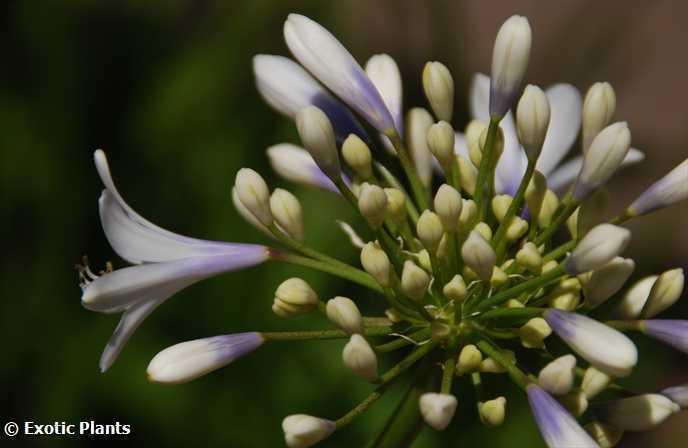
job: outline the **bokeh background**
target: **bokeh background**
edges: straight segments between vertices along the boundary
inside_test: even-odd
[[[418,77],[426,60],[441,60],[451,68],[457,82],[457,128],[466,124],[466,91],[472,72],[488,71],[492,43],[500,22],[513,13],[528,15],[535,33],[528,82],[544,85],[566,80],[584,91],[593,81],[608,80],[616,87],[619,117],[630,121],[635,146],[646,151],[647,161],[618,175],[612,188],[613,206],[619,209],[653,180],[685,158],[688,151],[688,60],[686,56],[688,3],[681,1],[397,1],[344,0],[336,2],[247,0],[243,1],[182,0],[118,1],[74,0],[6,1],[0,2],[0,228],[3,241],[0,292],[0,372],[2,420],[123,422],[132,425],[132,435],[125,439],[18,438],[10,446],[91,446],[105,441],[145,446],[282,447],[281,418],[299,411],[333,418],[345,412],[371,390],[339,366],[343,341],[269,345],[239,363],[186,385],[170,387],[149,384],[144,374],[148,361],[161,349],[178,341],[231,332],[328,326],[318,317],[282,321],[270,312],[273,291],[282,279],[298,274],[309,280],[322,297],[349,294],[371,309],[375,304],[360,291],[334,278],[279,265],[266,265],[212,279],[178,294],[143,323],[109,373],[98,373],[97,358],[119,319],[82,310],[74,265],[86,253],[97,268],[109,259],[122,266],[106,242],[99,226],[96,203],[102,187],[92,166],[92,150],[106,148],[117,184],[133,207],[164,228],[203,238],[236,241],[265,241],[238,217],[228,197],[235,172],[245,165],[261,171],[272,186],[286,186],[270,172],[263,149],[279,141],[297,141],[294,126],[261,103],[253,84],[251,57],[257,53],[287,54],[280,25],[290,11],[308,14],[335,32],[361,62],[379,51],[393,55],[403,70],[406,106],[424,105]],[[688,264],[687,205],[683,204],[630,223],[635,238],[627,253],[637,261],[636,277]],[[463,407],[453,427],[440,435],[425,429],[415,446],[543,446],[521,395],[508,388],[508,412],[506,424],[499,431],[481,428],[469,406]],[[326,194],[287,185],[303,200],[310,244],[354,262],[357,256],[334,227],[334,219],[351,219],[352,215]],[[644,392],[688,380],[688,357],[637,337],[642,360],[629,386]],[[361,447],[379,429],[399,396],[389,396],[323,447]],[[622,447],[684,447],[688,414],[684,412],[653,433],[627,435]],[[674,314],[686,316],[688,304],[685,299]]]

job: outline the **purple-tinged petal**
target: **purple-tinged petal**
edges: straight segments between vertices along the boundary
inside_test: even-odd
[[[343,101],[355,110],[380,132],[386,133],[395,129],[394,121],[379,92],[353,57],[339,41],[326,29],[314,21],[304,16],[296,14],[290,14],[284,25],[284,35],[286,43],[297,60],[321,82],[339,97]]]
[[[386,54],[379,54],[371,57],[366,64],[365,71],[368,76],[379,92],[385,104],[392,115],[396,128],[402,136],[403,134],[402,84],[401,75],[398,66],[392,57]]]
[[[688,320],[670,319],[653,319],[643,321],[641,328],[646,335],[659,340],[685,353],[688,353]]]
[[[282,56],[264,55],[256,55],[253,60],[253,66],[257,87],[261,95],[268,104],[281,113],[293,119],[298,111],[310,105],[316,106],[326,114],[331,122],[338,142],[340,143],[349,135],[353,133],[365,140],[367,135],[353,115],[346,106],[336,99],[299,65],[290,59]]]
[[[554,332],[570,347],[583,358],[599,370],[612,376],[621,377],[629,376],[638,359],[637,349],[631,340],[622,333],[602,323],[583,315],[562,310],[550,309],[543,316]]]
[[[677,404],[683,409],[688,408],[688,383],[684,384],[667,388],[661,391],[661,394],[667,397]]]
[[[170,384],[176,384],[188,382],[225,366],[237,359],[255,350],[264,343],[264,339],[260,333],[256,332],[241,333],[224,335],[183,342],[167,348],[156,355],[151,361],[147,369],[148,376],[151,381]]]
[[[581,123],[581,110],[582,106],[581,95],[574,86],[567,84],[555,84],[545,91],[550,104],[550,122],[542,150],[537,162],[536,169],[546,176],[550,174],[566,155],[575,141],[579,132]]]
[[[330,179],[322,172],[306,149],[287,143],[282,143],[268,148],[267,152],[272,168],[282,177],[290,181],[303,185],[312,186],[333,192],[338,193],[338,189]]]
[[[686,159],[666,175],[662,178],[654,183],[631,204],[628,209],[630,214],[637,215],[642,215],[650,212],[654,210],[668,206],[688,198],[688,159]]]
[[[545,442],[549,448],[579,448],[598,447],[598,445],[578,423],[575,418],[544,390],[535,384],[531,384],[527,388],[528,400],[535,419],[541,434]]]

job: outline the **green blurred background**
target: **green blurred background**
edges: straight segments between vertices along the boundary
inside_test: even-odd
[[[296,141],[294,125],[265,107],[252,84],[251,57],[257,53],[287,54],[280,27],[289,11],[307,14],[335,32],[361,62],[374,53],[387,52],[398,60],[404,75],[406,105],[423,105],[418,76],[426,60],[446,61],[457,81],[457,128],[466,124],[466,88],[472,72],[488,70],[492,43],[500,23],[513,12],[529,16],[535,33],[528,81],[544,85],[559,81],[571,82],[584,91],[593,81],[608,80],[617,88],[618,116],[631,122],[635,146],[647,152],[647,163],[618,175],[612,193],[617,210],[658,176],[687,156],[688,118],[686,2],[611,1],[511,2],[452,1],[233,1],[189,0],[113,1],[73,0],[5,1],[0,6],[0,171],[3,247],[0,290],[2,421],[117,421],[132,425],[132,435],[125,439],[17,438],[12,446],[87,446],[105,441],[153,446],[282,447],[281,419],[297,411],[334,418],[344,413],[372,389],[340,367],[341,341],[269,345],[230,367],[184,386],[164,387],[146,382],[146,364],[160,349],[183,340],[238,331],[327,327],[317,316],[282,321],[270,312],[273,291],[282,279],[297,274],[307,279],[322,296],[351,295],[370,310],[375,305],[361,290],[330,277],[280,265],[266,265],[216,278],[183,291],[154,313],[137,332],[111,370],[102,376],[96,362],[119,318],[83,310],[74,265],[86,252],[98,269],[109,259],[121,266],[99,229],[96,201],[102,187],[92,166],[92,150],[106,148],[117,185],[132,206],[152,221],[180,233],[208,239],[265,242],[262,236],[243,222],[232,208],[228,193],[236,170],[247,165],[263,173],[271,186],[286,186],[270,172],[263,149],[277,141]],[[499,430],[480,427],[466,397],[454,426],[441,435],[425,429],[415,446],[543,446],[522,396],[509,388],[507,423]],[[628,254],[637,261],[636,277],[688,264],[687,208],[684,204],[631,223],[635,238]],[[334,219],[352,219],[352,214],[326,194],[286,185],[304,202],[309,244],[354,262],[357,256],[333,225]],[[644,392],[687,380],[688,357],[637,337],[642,359],[630,386]],[[321,446],[360,447],[378,431],[399,397],[386,397],[348,429],[334,435]],[[621,446],[685,447],[687,415],[681,414],[653,433],[626,436]],[[674,313],[686,316],[686,300]]]

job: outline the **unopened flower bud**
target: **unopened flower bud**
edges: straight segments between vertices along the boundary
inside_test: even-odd
[[[543,200],[541,204],[538,216],[538,226],[541,228],[545,228],[551,225],[554,214],[559,206],[559,200],[557,196],[554,192],[550,190],[546,190]]]
[[[396,223],[400,223],[404,221],[406,216],[406,195],[400,190],[396,188],[385,188],[384,191],[387,197],[387,212],[389,219]]]
[[[353,334],[343,350],[342,355],[343,362],[346,367],[362,378],[370,382],[375,382],[378,378],[378,367],[377,358],[373,350],[363,336],[359,334]]]
[[[446,171],[450,170],[455,159],[454,153],[455,135],[453,127],[444,120],[434,124],[429,128],[427,136],[427,143],[430,151]]]
[[[285,231],[290,237],[298,241],[303,241],[304,237],[304,231],[302,210],[300,202],[293,194],[286,190],[278,188],[275,189],[270,197],[270,210],[275,220],[281,229]]]
[[[677,268],[665,272],[660,275],[654,283],[642,312],[642,317],[646,319],[654,317],[674,304],[681,296],[683,291],[685,278],[683,268]]]
[[[539,87],[532,85],[527,85],[518,104],[516,113],[517,129],[520,142],[524,148],[527,156],[530,160],[536,160],[541,152],[550,121],[550,106],[546,95]]]
[[[454,415],[458,403],[456,397],[450,394],[438,393],[425,393],[420,397],[419,404],[421,414],[425,422],[437,431],[442,431],[449,425]]]
[[[443,322],[439,321],[434,321],[430,324],[431,336],[432,340],[439,342],[445,341],[451,337],[454,333],[454,332],[451,326]]]
[[[370,242],[365,245],[361,251],[360,259],[363,267],[366,272],[375,278],[376,281],[382,286],[389,286],[390,274],[390,262],[386,253],[375,243]]]
[[[537,317],[531,319],[525,324],[519,328],[518,332],[522,345],[527,348],[544,348],[544,339],[548,337],[551,334],[552,330],[547,322],[542,318]]]
[[[326,314],[329,320],[349,334],[362,333],[363,329],[363,325],[361,313],[355,303],[349,298],[338,296],[328,301],[326,305]]]
[[[623,430],[615,428],[597,421],[594,421],[584,425],[584,428],[592,438],[599,446],[601,448],[612,448],[618,444],[623,434]]]
[[[307,282],[299,278],[290,278],[281,283],[276,290],[272,310],[278,315],[282,317],[291,317],[309,312],[315,307],[318,302],[317,295]]]
[[[657,275],[653,275],[642,278],[633,284],[626,292],[614,312],[615,319],[630,320],[639,317],[648,298],[654,284],[658,277]]]
[[[374,184],[364,183],[361,187],[358,197],[358,206],[361,214],[373,228],[379,228],[384,221],[387,209],[387,196],[384,190],[380,187]]]
[[[491,400],[478,403],[479,415],[482,422],[486,425],[492,427],[502,426],[505,418],[506,402],[506,397],[501,396]]]
[[[491,279],[494,266],[496,262],[496,254],[488,242],[476,231],[471,231],[468,237],[461,248],[461,254],[465,264],[475,272],[480,279],[487,282]]]
[[[539,274],[542,267],[542,257],[535,244],[531,242],[527,242],[516,254],[516,260],[518,263],[529,271],[535,274]]]
[[[561,403],[572,415],[576,417],[580,417],[587,410],[589,403],[587,398],[584,392],[579,389],[575,389],[560,398]]]
[[[483,360],[482,354],[475,345],[469,344],[461,348],[456,367],[457,371],[457,375],[462,375],[479,371]]]
[[[494,288],[498,288],[507,283],[508,277],[506,273],[499,267],[495,266],[490,280],[490,285]]]
[[[492,210],[495,216],[499,222],[502,222],[507,212],[507,211],[513,200],[512,196],[504,194],[500,194],[502,195],[497,195],[492,199],[491,204]]]
[[[463,202],[460,193],[448,184],[443,184],[438,190],[434,199],[434,205],[435,211],[439,218],[446,232],[454,232],[457,228],[462,209]]]
[[[498,127],[494,138],[493,147],[493,155],[494,159],[498,160],[503,152],[505,143],[504,133],[501,127]],[[481,135],[479,141],[481,152],[484,151],[487,141],[488,132],[489,128],[486,128]]]
[[[633,397],[617,400],[604,406],[603,415],[603,420],[618,429],[634,431],[646,431],[655,428],[673,414],[679,412],[680,407],[665,396],[658,394],[644,394]]]
[[[542,272],[543,274],[548,272],[557,267],[558,267],[558,262],[555,260],[551,260],[543,264],[542,268]]]
[[[385,316],[393,323],[399,323],[403,321],[404,319],[403,317],[396,308],[389,308],[385,310]]]
[[[618,122],[606,127],[595,137],[583,159],[583,164],[573,191],[574,198],[580,201],[587,197],[590,193],[604,184],[617,171],[629,150],[631,142],[631,134],[626,122]]]
[[[368,146],[360,137],[355,134],[350,134],[344,141],[342,145],[342,154],[345,161],[361,179],[369,179],[372,175],[372,158],[370,150]]]
[[[480,367],[480,371],[484,373],[504,373],[505,369],[498,363],[492,358],[488,357],[483,360]],[[512,362],[516,361],[515,353],[510,350],[502,350],[501,353],[502,355]]]
[[[575,228],[568,227],[573,237],[579,239],[583,237],[589,230],[603,221],[604,214],[609,204],[609,192],[604,188],[600,188],[584,201],[572,216],[572,219],[575,214],[575,222],[571,222],[571,226],[575,225]],[[569,224],[568,220],[567,225]]]
[[[564,395],[570,392],[573,387],[575,377],[576,357],[569,354],[557,358],[545,366],[540,372],[538,376],[538,382],[541,387],[547,391],[555,395]]]
[[[581,387],[589,401],[606,389],[613,380],[610,376],[594,367],[590,366],[586,370],[583,377]]]
[[[439,119],[447,122],[451,122],[453,112],[454,92],[454,83],[452,75],[446,66],[439,62],[428,62],[425,66],[422,75],[423,88],[426,96],[435,114]]]
[[[570,274],[575,275],[592,270],[600,268],[610,261],[624,250],[630,240],[630,230],[610,224],[600,224],[591,230],[580,242],[569,258],[564,262],[566,271]]]
[[[459,228],[464,229],[468,228],[470,223],[471,224],[476,220],[478,213],[477,205],[473,200],[469,199],[462,199],[462,207],[461,214],[459,218]]]
[[[508,241],[515,241],[519,239],[527,233],[529,226],[527,221],[517,216],[511,217],[511,219],[506,231],[505,236]]]
[[[307,448],[312,446],[326,438],[334,432],[336,428],[335,422],[303,414],[291,415],[285,418],[282,423],[286,443],[289,448]]]
[[[493,233],[492,235],[492,230],[488,224],[484,222],[480,222],[475,225],[474,230],[476,232],[482,236],[486,241],[490,241],[492,239]]]
[[[524,308],[525,306],[522,302],[517,299],[509,299],[504,305],[505,308]]]
[[[661,391],[661,394],[669,398],[683,409],[688,408],[688,384],[681,384],[683,385],[673,386],[665,389]]]
[[[532,35],[530,25],[525,17],[514,15],[505,21],[498,32],[493,49],[490,92],[490,116],[503,117],[512,106],[519,89],[527,68],[530,54]]]
[[[411,261],[407,260],[404,264],[401,280],[401,288],[405,294],[414,300],[421,301],[425,295],[430,281],[430,277],[426,272]]]
[[[580,294],[578,291],[564,292],[556,291],[549,295],[548,301],[548,305],[552,308],[568,311],[572,311],[576,309],[580,303]]]
[[[589,273],[585,273],[580,276],[587,305],[592,308],[596,307],[603,303],[621,289],[632,273],[635,267],[635,262],[631,259],[627,259],[620,257],[616,257],[600,268]]]
[[[423,245],[430,253],[435,253],[444,232],[441,220],[440,219],[437,214],[426,209],[421,215],[418,220],[416,227],[417,234]]]
[[[465,298],[467,293],[467,288],[464,279],[458,274],[453,277],[451,281],[444,285],[442,292],[449,300],[452,300],[456,303],[461,302]]]
[[[267,185],[259,173],[249,168],[242,168],[237,173],[235,181],[235,187],[238,198],[244,207],[253,214],[258,221],[268,228],[272,223],[272,216],[269,203],[270,195]]]
[[[547,191],[547,184],[545,176],[540,172],[536,170],[530,180],[525,193],[525,200],[529,211],[535,222],[537,221],[544,198]]]
[[[687,158],[662,178],[654,183],[633,202],[628,208],[626,212],[628,216],[636,216],[645,214],[657,209],[668,206],[688,198],[688,160]]]
[[[431,272],[432,270],[432,265],[429,253],[426,249],[422,249],[421,251],[416,254],[416,259],[422,268],[426,270],[427,272]]]
[[[585,97],[582,110],[582,144],[583,152],[586,153],[592,141],[599,133],[603,129],[610,124],[616,108],[616,98],[614,90],[610,84],[606,82],[597,82],[590,87]]]
[[[468,161],[462,157],[457,155],[457,161],[459,165],[460,177],[460,182],[461,188],[467,192],[471,195],[475,194],[477,178],[478,173],[476,168]]]
[[[341,175],[341,171],[339,161],[335,137],[331,122],[322,110],[314,106],[309,106],[299,110],[295,118],[298,132],[304,147],[310,154],[318,166],[326,175],[332,179],[339,179]]]
[[[411,158],[414,163],[419,178],[424,186],[429,186],[432,178],[432,155],[428,147],[427,140],[428,131],[434,122],[433,118],[428,111],[422,108],[413,108],[408,111],[406,118],[406,141]]]

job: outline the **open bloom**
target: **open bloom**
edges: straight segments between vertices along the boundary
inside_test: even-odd
[[[153,310],[171,296],[194,283],[215,275],[262,263],[268,258],[267,247],[258,245],[215,242],[185,237],[158,227],[135,212],[123,199],[113,183],[106,157],[103,151],[97,150],[94,155],[96,167],[105,187],[99,200],[100,217],[104,232],[110,244],[120,257],[135,265],[86,279],[83,286],[82,303],[87,309],[107,313],[123,313],[120,322],[102,354],[99,366],[103,372],[110,367],[134,331]]]

